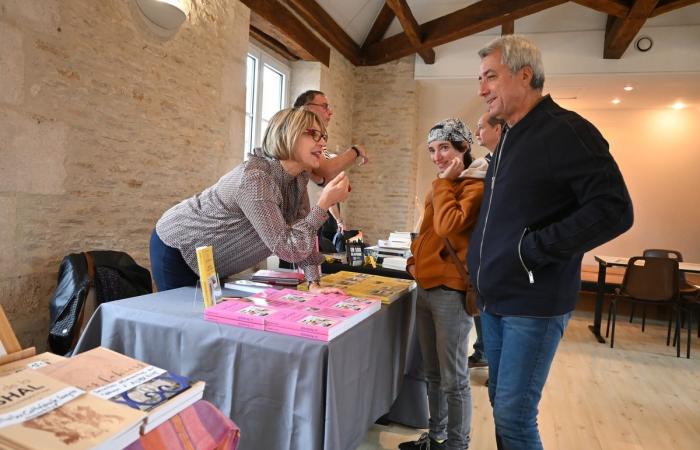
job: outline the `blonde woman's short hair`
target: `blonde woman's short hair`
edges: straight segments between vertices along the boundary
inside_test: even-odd
[[[280,160],[294,160],[294,145],[303,132],[310,128],[318,127],[322,133],[326,134],[326,128],[323,124],[313,112],[307,111],[302,108],[289,108],[277,112],[271,119],[269,123],[262,142],[261,149],[264,155]]]

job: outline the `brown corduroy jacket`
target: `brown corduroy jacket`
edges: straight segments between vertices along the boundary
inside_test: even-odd
[[[484,190],[484,183],[482,179],[468,178],[460,178],[454,181],[438,178],[432,182],[432,191],[426,195],[424,214],[419,233],[411,245],[412,256],[406,266],[415,265],[415,278],[420,287],[428,289],[442,285],[453,289],[465,291],[466,287],[445,245],[444,238],[448,238],[460,259],[464,262],[471,232],[477,220]]]

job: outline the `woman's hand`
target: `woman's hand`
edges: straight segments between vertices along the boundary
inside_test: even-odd
[[[346,200],[349,194],[349,179],[344,171],[343,171],[326,185],[320,195],[317,205],[324,210],[328,210],[333,205]]]
[[[318,282],[313,282],[309,284],[308,292],[315,294],[340,294],[344,295],[346,293],[341,289],[333,287],[321,287]]]
[[[457,179],[464,169],[464,165],[462,157],[454,157],[447,168],[443,172],[439,174],[439,178],[450,180],[452,181]]]

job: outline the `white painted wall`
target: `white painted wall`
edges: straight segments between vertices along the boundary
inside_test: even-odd
[[[618,238],[586,254],[583,263],[594,264],[593,254],[623,255],[636,255],[646,248],[667,248],[680,250],[687,261],[700,262],[700,183],[698,173],[700,165],[700,144],[697,138],[696,128],[700,122],[700,108],[696,107],[678,111],[670,109],[582,110],[578,112],[598,127],[610,144],[610,148],[625,178],[635,209],[635,222],[631,230]],[[476,82],[472,80],[432,81],[420,81],[419,111],[417,135],[419,165],[418,170],[417,196],[420,200],[420,205],[435,176],[435,171],[427,153],[425,134],[434,123],[446,117],[461,117],[473,130],[484,105],[476,95]],[[573,109],[574,102],[561,101],[562,106]],[[474,153],[484,152],[477,145]]]

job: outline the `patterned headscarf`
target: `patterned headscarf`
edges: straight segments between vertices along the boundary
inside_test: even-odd
[[[473,143],[473,138],[471,132],[460,119],[452,118],[441,121],[431,128],[428,135],[428,144],[438,140],[443,141],[467,141],[471,146]]]

